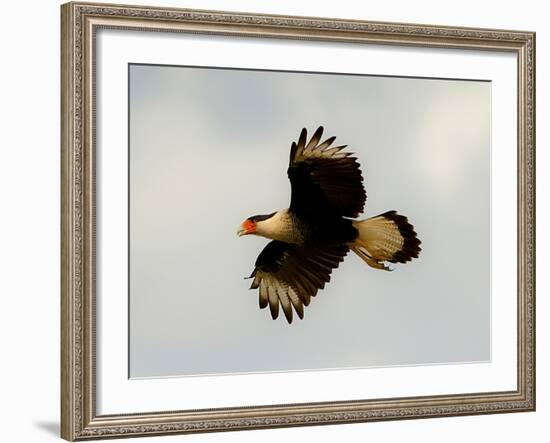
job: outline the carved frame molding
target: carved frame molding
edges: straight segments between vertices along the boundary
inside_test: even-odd
[[[61,170],[61,238],[62,285],[61,304],[61,373],[62,381],[61,404],[61,436],[69,441],[102,438],[249,429],[480,414],[535,410],[535,34],[531,32],[481,29],[426,25],[371,22],[335,19],[261,15],[257,14],[82,3],[74,2],[62,5],[61,60],[62,93],[61,102]],[[94,123],[95,113],[94,36],[98,28],[108,28],[162,32],[182,32],[292,39],[297,39],[507,51],[517,54],[518,64],[518,382],[516,391],[453,395],[283,405],[102,416],[95,413],[95,220]]]

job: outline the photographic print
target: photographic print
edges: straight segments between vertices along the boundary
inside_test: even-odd
[[[535,38],[534,32],[477,28],[72,2],[61,6],[61,437],[78,440],[534,411],[535,405]]]
[[[137,64],[129,64],[129,376],[143,378],[483,362],[491,360],[490,216],[491,82],[472,79],[448,79]]]

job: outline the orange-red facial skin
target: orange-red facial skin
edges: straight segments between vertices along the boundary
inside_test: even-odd
[[[253,220],[247,219],[242,223],[242,228],[244,229],[246,234],[251,234],[255,232],[256,230],[256,224]]]

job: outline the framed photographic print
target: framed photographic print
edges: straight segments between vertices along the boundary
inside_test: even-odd
[[[535,34],[528,32],[83,3],[62,5],[62,438],[73,440],[527,411],[535,409]]]

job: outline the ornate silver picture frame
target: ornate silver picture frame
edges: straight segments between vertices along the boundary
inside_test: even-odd
[[[61,110],[61,171],[61,261],[62,265],[61,286],[61,437],[70,441],[90,439],[283,427],[529,411],[535,411],[535,34],[531,32],[464,28],[428,25],[369,22],[336,19],[297,17],[71,2],[61,6],[61,79],[62,83]],[[96,253],[98,246],[96,219],[98,208],[96,188],[101,177],[96,168],[97,141],[96,118],[96,94],[99,80],[96,69],[97,33],[105,29],[126,32],[180,33],[207,36],[272,39],[280,41],[313,41],[339,44],[382,45],[386,47],[471,50],[515,55],[517,64],[517,175],[508,179],[517,181],[517,300],[516,389],[436,395],[355,399],[343,398],[337,401],[271,404],[253,404],[235,407],[210,407],[179,410],[124,411],[111,414],[98,414],[97,333],[98,315],[97,306]]]

